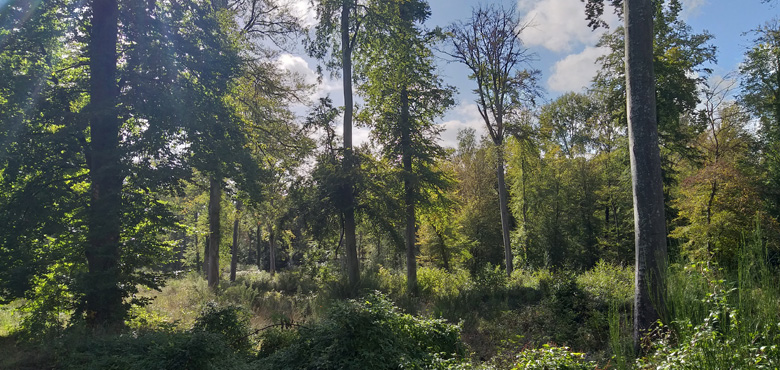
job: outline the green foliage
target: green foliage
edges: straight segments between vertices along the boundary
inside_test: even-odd
[[[17,300],[5,305],[0,305],[0,337],[8,336],[18,330],[21,318],[20,317],[21,313],[18,308],[23,304],[23,300]]]
[[[533,370],[546,370],[550,369],[563,370],[590,370],[596,368],[596,364],[585,360],[585,354],[571,351],[568,347],[559,347],[546,344],[538,349],[527,349],[521,352],[516,355],[516,364],[511,370],[520,370],[524,369]]]
[[[442,299],[457,296],[460,292],[470,288],[471,281],[468,272],[464,270],[457,270],[449,272],[443,269],[431,267],[421,267],[418,271],[418,279],[420,294],[423,297],[428,297],[434,299]]]
[[[74,304],[74,294],[69,287],[69,282],[66,277],[69,272],[73,271],[73,267],[65,265],[55,265],[49,272],[34,279],[34,287],[30,294],[30,299],[26,300],[20,311],[24,313],[20,329],[27,340],[37,341],[60,334],[63,330]]]
[[[300,331],[288,329],[290,328],[271,327],[261,332],[258,338],[259,340],[259,349],[257,355],[260,358],[265,358],[273,354],[278,351],[283,350],[293,345],[295,342],[300,340]]]
[[[458,327],[437,319],[423,319],[402,313],[380,294],[373,294],[364,298],[336,303],[322,321],[311,326],[301,327],[298,331],[299,338],[287,346],[258,361],[256,367],[263,369],[284,369],[288,368],[309,369],[369,369],[425,368],[433,366],[440,359],[457,358],[465,355],[465,348],[461,345]]]
[[[594,268],[576,276],[576,280],[578,285],[594,299],[607,303],[613,303],[621,305],[628,304],[632,301],[634,292],[634,272],[632,267],[628,266],[619,266],[610,264],[602,260],[598,262]]]
[[[232,306],[220,307],[214,303],[209,303],[195,322],[192,329],[193,333],[202,332],[206,332],[221,335],[222,339],[221,341],[237,352],[245,352],[249,350],[251,346],[249,335],[249,316],[247,312],[236,306]]]
[[[780,298],[776,267],[769,265],[761,231],[758,227],[754,234],[739,249],[736,269],[719,269],[715,264],[702,262],[683,266],[673,266],[669,274],[670,281],[667,301],[670,309],[669,325],[663,327],[652,346],[653,353],[648,358],[637,361],[640,366],[651,364],[660,368],[702,369],[719,368],[751,369],[756,368],[777,368],[780,349],[777,345],[780,335],[779,317],[776,308]]]
[[[641,360],[640,363],[648,362],[658,369],[709,369],[720,368],[743,369],[773,369],[779,367],[780,347],[777,343],[780,338],[780,323],[766,323],[762,326],[751,326],[752,322],[728,303],[728,296],[733,293],[716,288],[716,292],[708,294],[704,302],[710,311],[701,324],[693,326],[690,322],[677,323],[687,325],[675,334],[673,330],[669,331],[653,344],[654,354],[648,359]]]
[[[61,345],[57,358],[58,366],[70,369],[170,369],[174,368],[189,369],[227,369],[236,368],[240,363],[230,347],[224,341],[222,335],[206,332],[180,333],[161,333],[147,333],[136,336],[127,336],[107,338],[71,337],[72,341]]]
[[[251,347],[248,328],[245,314],[235,307],[226,307],[220,308],[215,305],[209,305],[197,319],[192,329],[185,331],[139,329],[130,334],[115,336],[94,336],[75,328],[53,342],[57,368],[78,369],[233,369],[238,368],[247,361],[246,355]]]
[[[451,165],[455,174],[459,181],[455,189],[456,198],[459,206],[455,219],[459,244],[466,255],[466,266],[473,275],[487,264],[497,265],[501,263],[503,255],[500,247],[503,241],[500,226],[500,215],[498,211],[498,196],[493,178],[495,173],[495,157],[491,151],[492,146],[488,140],[479,141],[473,128],[458,132],[458,147],[451,159]]]

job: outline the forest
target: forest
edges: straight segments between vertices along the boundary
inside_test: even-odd
[[[686,0],[574,0],[583,35],[599,31],[597,71],[585,89],[555,95],[546,91],[542,76],[547,69],[524,41],[531,29],[522,8],[502,1],[474,2],[466,17],[448,24],[433,24],[429,0],[0,0],[0,369],[779,369],[780,357],[780,18],[751,26],[737,70],[719,75],[715,36],[686,24]],[[455,146],[443,144],[444,121],[465,96],[480,126],[459,129]],[[294,51],[316,64],[316,79],[280,65]],[[771,13],[778,11],[776,0],[747,0]],[[463,72],[463,84],[442,70],[451,64]]]

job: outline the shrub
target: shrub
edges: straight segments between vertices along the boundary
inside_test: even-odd
[[[436,319],[424,319],[401,313],[392,303],[379,293],[373,293],[362,299],[351,300],[335,303],[323,321],[298,330],[298,336],[292,343],[257,362],[255,366],[261,369],[386,369],[435,367],[461,357],[466,353],[461,341],[458,327]]]
[[[515,365],[511,370],[546,370],[550,369],[561,370],[590,370],[596,368],[596,364],[589,361],[585,361],[585,354],[574,352],[566,347],[557,347],[546,344],[538,349],[528,349],[521,352],[516,355]]]
[[[444,297],[452,297],[457,295],[462,291],[468,289],[470,284],[470,277],[467,271],[463,270],[456,270],[451,272],[435,267],[421,267],[418,271],[418,283],[421,296],[436,299]]]
[[[633,280],[634,276],[633,268],[614,265],[601,260],[596,265],[594,268],[582,274],[577,277],[577,284],[592,297],[604,303],[621,305],[630,303],[634,294]]]
[[[74,369],[120,369],[124,370],[179,369],[234,369],[240,366],[243,361],[224,340],[223,335],[202,331],[191,332],[149,332],[134,336],[129,335],[96,337],[82,333],[71,333],[60,340],[56,350],[57,368]]]
[[[259,296],[258,291],[252,288],[249,284],[241,283],[237,283],[228,287],[223,291],[220,297],[221,300],[229,304],[250,308],[254,305]]]
[[[174,326],[148,327],[139,327],[129,333],[115,334],[97,334],[82,325],[74,325],[65,330],[62,336],[51,340],[42,347],[44,354],[49,353],[41,364],[46,364],[45,368],[82,369],[120,369],[124,370],[181,369],[239,369],[249,361],[248,351],[251,345],[245,312],[235,307],[220,307],[211,303],[195,321],[192,330],[175,330]]]
[[[246,352],[252,347],[249,338],[249,316],[247,312],[238,307],[233,306],[221,307],[210,301],[200,316],[196,320],[192,330],[192,333],[207,332],[220,335],[225,343],[233,349],[239,352]]]
[[[729,304],[728,298],[731,293],[717,287],[715,292],[708,295],[704,302],[711,310],[701,324],[694,326],[689,320],[675,322],[676,330],[666,327],[666,332],[654,344],[655,353],[649,358],[639,360],[639,366],[646,366],[650,364],[657,369],[777,369],[780,364],[780,323],[767,323],[757,325],[748,319],[744,321],[739,312]]]

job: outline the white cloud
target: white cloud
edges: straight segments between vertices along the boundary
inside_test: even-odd
[[[587,46],[582,52],[575,54],[571,54],[560,60],[553,65],[551,69],[552,75],[547,81],[548,88],[553,91],[560,92],[579,91],[588,86],[600,67],[596,63],[596,59],[600,56],[605,55],[609,50],[608,48]]]
[[[605,30],[591,31],[585,19],[584,5],[581,1],[573,0],[518,0],[518,11],[525,14],[522,20],[523,24],[527,24],[527,28],[521,33],[521,38],[527,46],[540,46],[555,52],[569,52],[583,45],[594,45]],[[610,9],[605,9],[604,19],[612,26],[618,23],[617,18]]]
[[[309,65],[307,61],[302,57],[286,53],[282,53],[277,59],[276,63],[279,68],[290,72],[298,76],[307,84],[316,85],[310,97],[312,101],[325,96],[329,94],[334,95],[342,90],[342,84],[340,80],[333,80],[323,76],[322,81],[318,82],[317,74]]]
[[[472,128],[476,130],[478,137],[485,133],[485,123],[480,115],[476,104],[472,103],[460,103],[447,116],[454,117],[440,124],[444,126],[439,143],[444,147],[449,147],[456,148],[458,144],[457,137],[459,131],[466,128]]]
[[[317,77],[315,71],[311,69],[306,61],[301,57],[286,53],[282,53],[277,60],[277,64],[279,68],[294,73],[303,79],[306,84],[317,84]]]
[[[301,24],[305,27],[313,27],[316,23],[316,13],[315,9],[312,5],[310,0],[288,0],[287,5],[291,11],[292,14],[300,20]]]
[[[701,11],[701,8],[708,4],[708,0],[682,0],[682,12],[681,17],[684,19],[694,16],[694,17],[699,15]]]
[[[359,128],[353,127],[353,147],[357,147],[361,145],[370,141],[370,137],[371,129],[362,127]],[[342,132],[343,134],[343,129]]]

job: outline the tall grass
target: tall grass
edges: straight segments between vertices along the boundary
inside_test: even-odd
[[[759,228],[739,248],[736,270],[727,271],[705,262],[673,267],[669,274],[668,304],[671,324],[661,338],[656,341],[653,354],[638,363],[661,369],[777,369],[780,365],[780,283],[776,269],[768,263],[766,248]]]
[[[21,313],[19,310],[23,303],[22,299],[18,299],[6,305],[0,305],[0,337],[7,336],[19,329],[19,327],[21,320]]]

